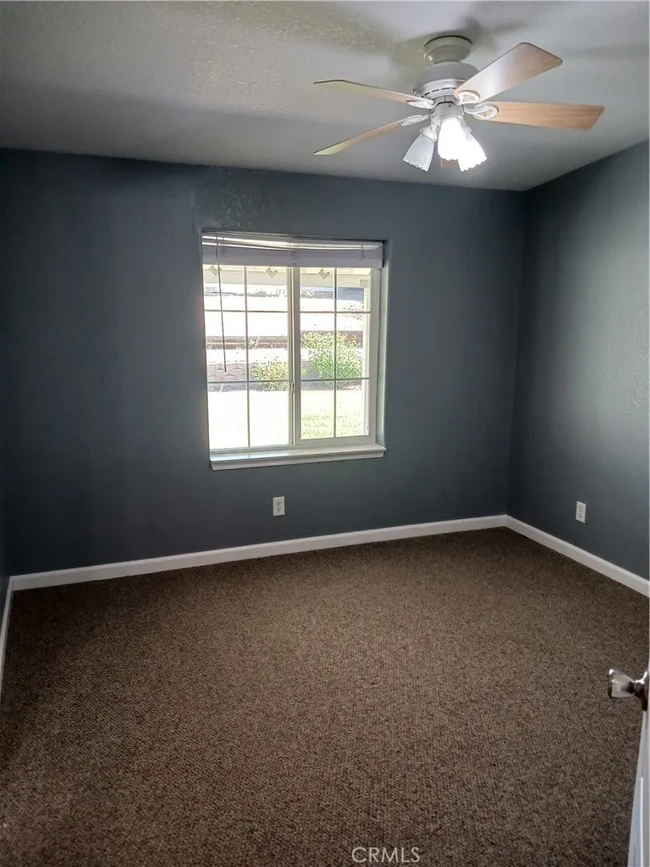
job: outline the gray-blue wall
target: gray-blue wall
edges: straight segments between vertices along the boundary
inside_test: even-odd
[[[0,625],[2,622],[8,589],[9,573],[6,552],[6,517],[4,437],[6,429],[6,411],[7,407],[5,389],[4,360],[3,347],[6,342],[0,320]],[[3,248],[0,229],[0,314],[2,307],[2,298],[5,290],[2,280],[2,254]],[[0,197],[0,215],[4,207]],[[3,650],[0,646],[0,656]]]
[[[299,175],[190,167],[7,151],[2,154],[0,178],[3,198],[1,323],[5,337],[8,519],[8,562],[12,574],[142,558],[309,535],[501,513],[506,510],[518,303],[523,239],[524,196],[520,194]],[[386,397],[386,456],[381,459],[215,472],[209,468],[199,231],[202,225],[238,230],[387,240],[390,272]],[[272,518],[271,497],[286,496],[287,517]]]
[[[4,469],[4,464],[0,457],[0,623],[1,625],[4,612],[4,607],[6,602],[9,579],[9,571],[6,553],[6,512],[4,500],[4,481],[3,477]]]
[[[647,142],[553,181],[526,194],[526,236],[520,314],[509,504],[509,514],[640,575],[648,576],[648,287],[648,146]],[[576,500],[587,503],[587,519],[584,525],[575,521]]]
[[[6,601],[9,578],[9,571],[6,553],[7,542],[6,521],[7,520],[5,497],[5,466],[3,440],[4,416],[0,412],[0,625],[2,621]],[[0,407],[5,406],[4,395],[4,384],[2,350],[2,336],[0,333]],[[0,297],[2,293],[2,286],[0,281]]]

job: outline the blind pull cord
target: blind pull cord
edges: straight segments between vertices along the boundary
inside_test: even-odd
[[[224,317],[223,306],[222,285],[221,268],[219,256],[219,248],[217,245],[217,262],[218,276],[219,290],[220,312],[220,316],[222,332],[222,348],[224,372],[227,372],[226,350],[225,343],[225,338]]]

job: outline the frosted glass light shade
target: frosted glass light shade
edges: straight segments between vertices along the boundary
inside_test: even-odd
[[[486,155],[480,144],[474,137],[467,126],[464,131],[465,139],[465,145],[461,150],[458,157],[459,170],[464,171],[473,168],[486,160]]]
[[[428,171],[431,164],[434,152],[436,135],[432,129],[428,128],[420,132],[418,136],[408,150],[403,158],[405,162],[424,171]]]
[[[451,116],[444,119],[441,124],[438,139],[438,153],[441,159],[446,160],[457,160],[460,152],[467,145],[462,122],[460,118],[455,116]]]

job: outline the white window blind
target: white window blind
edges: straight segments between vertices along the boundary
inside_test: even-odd
[[[205,233],[203,237],[203,261],[205,265],[300,267],[362,267],[379,269],[383,267],[383,243],[367,241],[327,241],[268,236],[244,236]]]

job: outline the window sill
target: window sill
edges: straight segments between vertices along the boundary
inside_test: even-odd
[[[213,470],[219,470],[321,462],[329,462],[356,459],[382,458],[386,450],[384,446],[376,444],[356,446],[300,448],[282,451],[268,452],[262,451],[236,455],[228,454],[211,453],[210,462]]]

